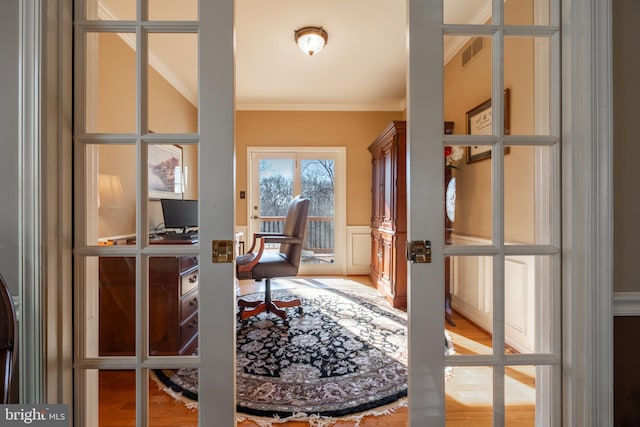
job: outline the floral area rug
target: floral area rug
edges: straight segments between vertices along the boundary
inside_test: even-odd
[[[278,299],[301,298],[304,314],[299,314],[291,307],[287,323],[273,314],[263,313],[237,325],[236,371],[237,375],[237,412],[248,416],[281,421],[320,419],[357,415],[382,414],[406,404],[407,388],[407,317],[405,312],[393,308],[377,293],[307,287],[274,291],[273,296]],[[192,369],[154,371],[158,379],[175,396],[186,400],[188,405],[197,406],[197,371]],[[261,298],[260,293],[243,298]]]

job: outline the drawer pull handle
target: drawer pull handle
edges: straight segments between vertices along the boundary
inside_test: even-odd
[[[193,298],[193,299],[189,301],[189,306],[196,306],[198,304],[198,300],[197,298]]]
[[[197,281],[197,275],[192,275],[194,276],[189,277],[189,283],[196,283]]]
[[[196,328],[197,328],[198,324],[198,323],[197,319],[195,319],[188,323],[187,327],[191,329]]]

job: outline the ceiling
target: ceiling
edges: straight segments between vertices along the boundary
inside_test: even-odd
[[[238,109],[251,109],[402,110],[405,97],[405,68],[407,61],[406,38],[406,9],[404,0],[325,0],[317,2],[293,0],[237,0],[236,5],[236,101]],[[313,57],[300,51],[294,41],[294,29],[310,25],[323,27],[328,32],[328,43],[324,50]]]
[[[236,106],[238,110],[305,110],[397,111],[405,108],[407,49],[406,0],[326,0],[314,2],[303,0],[236,0],[236,65]],[[178,47],[164,38],[158,37],[158,41],[150,44],[150,60],[152,65],[195,105],[197,105],[197,77],[196,42],[192,43],[192,48]],[[483,22],[490,10],[490,0],[448,0],[445,4],[445,21],[454,23]],[[313,56],[306,55],[297,48],[294,39],[294,30],[305,26],[321,26],[328,32],[328,43],[324,50]],[[119,0],[100,0],[100,12],[111,16],[108,20],[136,13],[122,10],[123,1]],[[444,43],[445,62],[467,41],[459,37],[455,43]],[[194,2],[180,2],[180,16],[190,15],[184,9]],[[155,4],[177,5],[173,0],[154,0]]]

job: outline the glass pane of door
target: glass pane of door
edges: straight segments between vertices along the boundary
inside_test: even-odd
[[[254,214],[251,219],[258,222],[257,229],[261,232],[282,232],[288,205],[291,200],[294,196],[294,160],[285,158],[265,158],[258,161],[258,175],[259,203],[253,206]]]
[[[311,160],[303,159],[300,166],[302,194],[311,200],[305,249],[302,259],[302,263],[311,263],[330,264],[335,262],[335,162],[329,159],[325,160]]]

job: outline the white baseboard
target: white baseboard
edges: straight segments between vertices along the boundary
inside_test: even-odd
[[[640,316],[640,292],[614,292],[613,301],[613,316]]]

